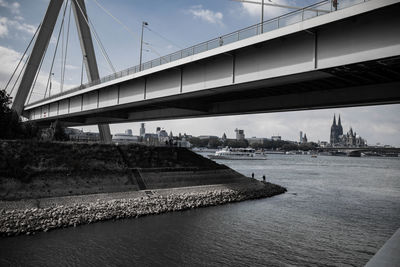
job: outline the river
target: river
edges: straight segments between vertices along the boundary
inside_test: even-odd
[[[358,158],[323,156],[315,158],[305,155],[269,155],[267,161],[219,161],[248,176],[254,173],[259,180],[265,174],[268,181],[282,185],[288,189],[287,193],[271,198],[241,202],[226,205],[131,219],[103,222],[71,228],[67,228],[34,235],[8,238],[0,238],[0,266],[76,266],[125,266],[129,265],[144,266],[350,266],[363,266],[400,226],[400,158]]]

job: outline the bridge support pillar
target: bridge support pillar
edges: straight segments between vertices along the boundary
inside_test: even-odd
[[[40,27],[37,38],[35,42],[20,83],[15,96],[13,100],[12,107],[17,113],[17,114],[21,115],[27,98],[41,61],[44,56],[44,54],[49,42],[61,8],[64,0],[55,0],[50,2],[44,18]]]
[[[72,0],[73,10],[80,42],[82,52],[84,59],[84,63],[89,83],[100,78],[96,59],[91,34],[90,28],[88,24],[88,18],[85,4],[84,0]],[[111,135],[110,128],[108,124],[99,124],[98,127],[100,135],[100,141],[106,143],[111,143]]]
[[[111,143],[112,140],[111,135],[110,128],[108,124],[98,124],[98,127],[100,135],[100,141],[107,144]]]

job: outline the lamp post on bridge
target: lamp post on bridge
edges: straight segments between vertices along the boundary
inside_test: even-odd
[[[264,13],[264,0],[262,0],[261,5],[261,23],[260,32],[261,34],[263,33],[263,29]]]
[[[148,23],[143,21],[142,24],[141,38],[140,53],[139,69],[140,72],[142,69],[142,59],[143,43],[143,37],[144,27],[148,25]]]

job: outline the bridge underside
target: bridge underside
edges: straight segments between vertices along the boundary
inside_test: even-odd
[[[165,97],[115,106],[85,111],[74,114],[58,115],[57,120],[64,122],[66,126],[86,125],[104,123],[113,123],[197,117],[243,114],[315,109],[400,103],[400,56],[373,61],[365,62],[276,78],[223,87],[216,90],[211,89],[169,97]],[[46,126],[56,118],[49,117],[36,120],[39,125]]]

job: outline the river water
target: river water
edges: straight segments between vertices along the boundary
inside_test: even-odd
[[[252,172],[259,179],[265,174],[268,181],[282,185],[288,189],[287,193],[271,198],[234,203],[220,206],[132,219],[104,222],[32,235],[0,239],[0,266],[8,266],[66,266],[125,266],[129,265],[142,266],[343,266],[363,266],[400,226],[400,158],[358,158],[323,156],[316,158],[304,155],[270,155],[266,161],[219,161],[250,177]]]

